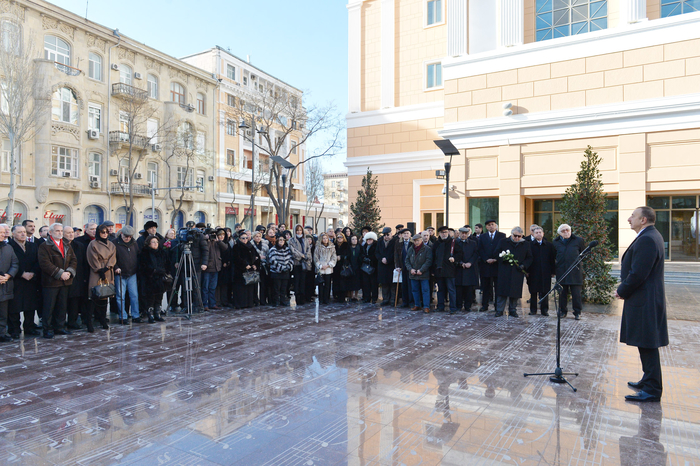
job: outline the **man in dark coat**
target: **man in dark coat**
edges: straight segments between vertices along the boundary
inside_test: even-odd
[[[71,334],[70,330],[65,329],[67,299],[69,289],[76,272],[77,260],[72,248],[63,241],[63,225],[55,223],[49,226],[49,235],[47,240],[39,246],[38,255],[41,272],[43,303],[42,315],[43,333],[44,338],[53,338],[54,334],[63,335]]]
[[[67,326],[69,330],[76,330],[81,328],[77,324],[77,319],[79,312],[82,317],[87,315],[88,297],[87,292],[90,269],[87,263],[86,254],[86,248],[84,244],[75,240],[75,231],[68,226],[64,226],[64,240],[72,248],[75,255],[77,264],[76,269],[76,274],[69,289],[67,304]]]
[[[586,248],[583,239],[573,234],[570,225],[566,224],[561,224],[556,232],[560,235],[554,240],[553,245],[556,252],[555,267],[557,280],[561,280],[561,278],[566,272],[577,260],[581,252]],[[562,288],[560,299],[559,306],[562,317],[566,317],[568,312],[568,295],[571,291],[572,299],[572,303],[575,319],[580,321],[580,316],[582,309],[582,295],[583,277],[581,263],[571,271],[571,273],[561,282]]]
[[[455,279],[460,258],[462,254],[461,248],[458,242],[449,236],[449,230],[447,226],[442,226],[438,229],[439,237],[434,244],[432,249],[433,259],[432,267],[436,282],[438,286],[438,298],[437,311],[444,312],[446,296],[449,295],[450,314],[452,314],[458,311],[455,283]]]
[[[125,296],[128,292],[130,304],[130,311],[133,323],[141,323],[142,321],[140,314],[142,301],[139,297],[139,289],[137,276],[138,268],[138,258],[140,251],[137,242],[134,238],[135,230],[132,226],[126,225],[121,229],[118,237],[112,241],[116,249],[116,265],[114,266],[115,280],[116,299],[119,312],[119,322],[122,324],[128,324],[128,317],[126,309]],[[149,315],[149,323],[153,317]]]
[[[463,227],[459,229],[460,238],[457,242],[461,251],[461,257],[458,257],[458,264],[455,282],[457,301],[456,306],[459,311],[463,306],[466,312],[470,312],[472,304],[475,298],[475,290],[479,283],[479,268],[478,264],[479,258],[477,242],[471,239],[469,228]]]
[[[413,295],[410,283],[410,272],[406,267],[406,257],[409,249],[413,246],[411,242],[411,231],[405,227],[398,232],[398,237],[395,244],[394,255],[394,262],[397,270],[399,270],[401,274],[401,284],[400,289],[402,301],[402,307],[405,308],[412,307]]]
[[[518,317],[517,310],[522,293],[523,283],[525,276],[525,272],[532,262],[532,256],[529,243],[523,240],[524,233],[521,227],[513,227],[510,238],[502,239],[496,251],[498,258],[498,280],[496,288],[497,299],[496,304],[496,317],[502,316],[508,301],[509,315],[512,317]],[[508,252],[513,255],[513,259],[517,264],[506,259]]]
[[[385,227],[382,231],[382,236],[377,242],[376,256],[377,258],[377,277],[378,283],[381,287],[382,291],[382,301],[381,306],[391,305],[394,301],[394,293],[393,278],[395,261],[394,256],[396,240],[392,235],[390,227]]]
[[[481,261],[480,268],[480,274],[482,289],[482,305],[479,311],[486,312],[493,297],[492,293],[498,281],[498,264],[497,249],[501,240],[506,238],[505,234],[497,231],[497,226],[495,220],[488,220],[486,223],[487,232],[483,233],[478,237],[479,251]]]
[[[160,244],[162,244],[164,240],[163,236],[159,234],[157,230],[158,228],[158,224],[151,220],[144,224],[144,234],[142,235],[136,240],[140,252],[143,249],[146,238],[151,235],[156,236],[158,239]]]
[[[34,243],[28,241],[25,226],[15,225],[12,229],[13,238],[8,241],[19,261],[19,269],[14,279],[14,298],[10,301],[8,321],[9,333],[13,338],[19,338],[20,334],[23,329],[25,337],[41,335],[35,324],[35,313],[41,309],[42,304],[40,283],[41,275],[38,259],[38,246]],[[20,314],[24,314],[23,328],[20,327]]]
[[[530,294],[530,315],[536,315],[538,301],[550,290],[551,278],[554,274],[555,268],[555,251],[553,245],[544,238],[544,230],[540,227],[534,224],[533,233],[534,239],[527,240],[530,246],[533,259],[531,266],[527,269],[528,273],[527,281]],[[540,309],[543,316],[548,316],[549,304],[548,299],[541,303]]]
[[[616,291],[615,296],[624,300],[623,313],[621,322],[620,341],[628,345],[638,347],[644,375],[639,382],[628,382],[629,386],[640,391],[634,395],[627,395],[626,399],[632,401],[659,401],[662,394],[662,374],[658,347],[669,345],[666,310],[664,275],[664,265],[665,255],[663,238],[654,225],[656,217],[655,211],[649,207],[644,206],[636,208],[628,220],[637,236],[621,258],[621,282]]]

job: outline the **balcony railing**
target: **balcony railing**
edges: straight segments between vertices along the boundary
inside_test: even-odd
[[[151,189],[148,184],[126,183],[118,182],[114,182],[110,184],[110,194],[120,194],[124,193],[128,195],[130,190],[130,185],[134,195],[145,196],[151,196]]]
[[[129,133],[121,131],[109,131],[109,143],[120,144],[128,146],[130,142],[130,137]],[[148,139],[142,136],[137,135],[133,135],[132,147],[136,148],[145,149],[149,143]]]
[[[77,76],[81,74],[82,70],[64,64],[59,62],[55,62],[55,67],[60,71],[70,76]]]
[[[148,94],[146,90],[140,89],[124,83],[114,83],[112,86],[112,96],[118,97],[122,97],[128,99],[141,100],[145,100],[148,98]]]

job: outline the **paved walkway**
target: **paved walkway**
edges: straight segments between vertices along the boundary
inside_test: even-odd
[[[311,304],[300,309],[265,308],[243,311],[228,310],[197,315],[192,322],[171,316],[166,324],[144,324],[45,340],[30,340],[3,346],[0,356],[0,464],[277,465],[487,465],[498,464],[543,465],[551,464],[620,465],[698,464],[700,456],[700,397],[697,391],[700,344],[700,323],[677,320],[669,321],[671,345],[661,351],[665,388],[663,402],[645,406],[624,402],[627,381],[640,379],[641,369],[636,350],[618,343],[618,313],[587,311],[578,323],[570,317],[562,323],[562,367],[581,374],[570,379],[578,391],[549,382],[548,377],[523,378],[523,372],[546,372],[555,369],[555,317],[493,318],[492,313],[428,314],[369,306],[335,304],[319,309]]]

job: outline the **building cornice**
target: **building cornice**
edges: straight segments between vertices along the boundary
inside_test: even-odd
[[[442,118],[444,115],[444,101],[438,101],[425,104],[411,105],[357,113],[351,113],[346,115],[346,125],[348,129],[360,127],[418,120],[432,118]]]
[[[441,137],[449,139],[460,149],[540,142],[650,132],[666,131],[700,127],[700,93],[677,96],[560,110],[460,122],[447,124],[438,133]]]
[[[351,157],[344,163],[348,170],[348,176],[364,176],[369,168],[373,174],[386,173],[397,173],[410,172],[440,169],[444,167],[444,154],[438,149],[433,150],[388,154],[372,156]]]
[[[700,38],[700,11],[651,21],[643,21],[620,27],[550,40],[503,48],[478,54],[444,58],[442,62],[444,80],[451,80],[490,73],[612,53]]]

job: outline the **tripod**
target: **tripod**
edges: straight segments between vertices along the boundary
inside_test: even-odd
[[[524,377],[533,376],[545,376],[550,375],[550,382],[562,384],[565,383],[569,385],[575,393],[577,390],[564,376],[569,375],[579,376],[578,373],[564,373],[560,364],[561,342],[561,322],[562,314],[559,303],[559,296],[563,289],[561,283],[583,260],[587,256],[591,248],[589,245],[579,256],[575,262],[561,277],[552,287],[537,303],[540,304],[548,299],[549,295],[554,293],[555,301],[557,312],[556,358],[556,367],[554,372],[546,373],[524,373]]]
[[[200,288],[197,278],[195,266],[191,251],[190,245],[186,242],[183,247],[183,253],[179,261],[171,292],[171,296],[168,302],[168,308],[171,308],[171,303],[176,294],[177,289],[180,284],[179,281],[180,275],[183,274],[183,281],[182,285],[183,299],[186,307],[185,316],[189,321],[193,312],[193,303],[192,299],[194,295],[200,308],[203,307]]]

